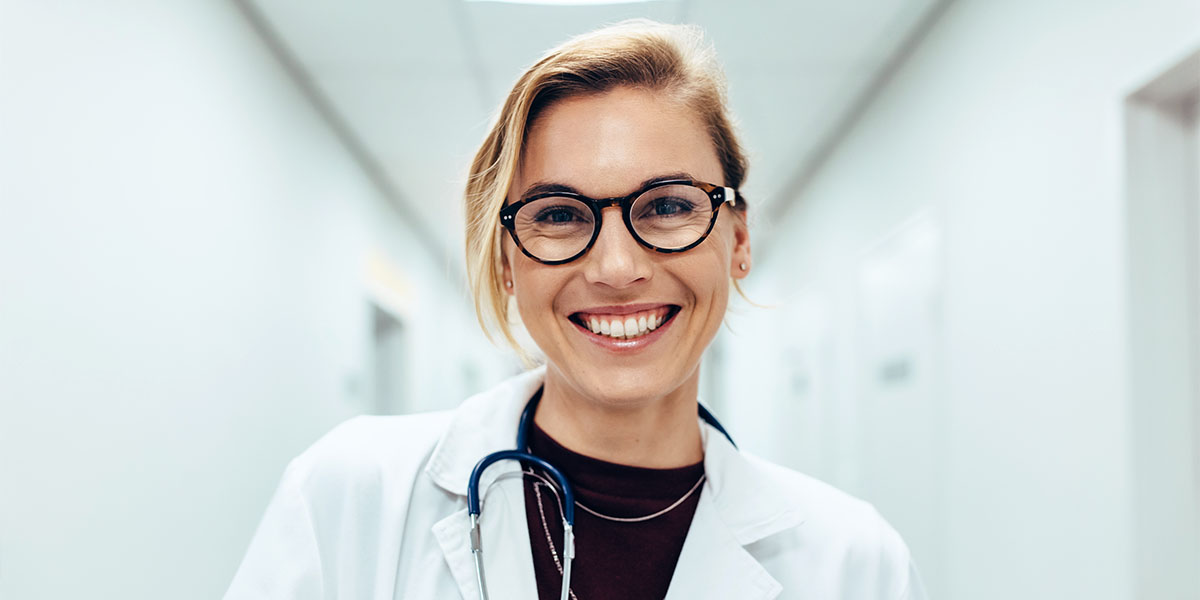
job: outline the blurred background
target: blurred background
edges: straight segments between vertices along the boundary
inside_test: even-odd
[[[336,424],[356,414],[445,409],[521,369],[512,352],[489,344],[478,329],[464,282],[461,193],[466,166],[504,94],[523,67],[566,37],[634,15],[704,25],[726,67],[751,166],[748,184],[756,264],[745,288],[761,308],[737,302],[705,360],[702,393],[745,449],[823,479],[874,503],[909,542],[933,599],[1196,599],[1200,597],[1200,7],[1198,0],[753,2],[666,0],[574,6],[448,0],[0,1],[0,598],[214,599],[224,593],[287,461]]]

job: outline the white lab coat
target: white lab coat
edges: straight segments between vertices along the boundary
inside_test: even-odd
[[[474,464],[488,453],[513,447],[520,411],[544,379],[544,368],[522,374],[468,400],[456,411],[405,416],[359,417],[340,425],[289,464],[225,599],[405,599],[480,598],[469,543],[465,487]],[[701,426],[707,477],[667,595],[668,600],[716,599],[923,600],[925,596],[905,543],[872,506],[813,479],[738,451],[715,428]],[[537,595],[522,487],[513,477],[489,489],[498,476],[520,469],[516,461],[502,461],[487,470],[480,487],[487,491],[481,522],[487,582],[492,600],[536,599]]]

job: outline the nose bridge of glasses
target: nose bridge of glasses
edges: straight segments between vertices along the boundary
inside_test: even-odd
[[[604,220],[603,216],[605,212],[612,208],[616,213],[610,213],[616,221],[624,221],[626,212],[629,211],[636,200],[644,191],[627,196],[621,197],[613,197],[594,200],[592,202],[595,207],[600,218],[596,224],[597,229],[602,229]],[[622,224],[622,228],[626,227]]]
[[[601,215],[600,221],[596,223],[593,242],[585,253],[586,270],[592,280],[605,282],[611,284],[618,282],[622,285],[644,278],[646,274],[646,258],[643,254],[643,245],[624,219],[622,204],[622,199],[606,199],[598,204]]]
[[[601,200],[596,202],[597,209],[600,217],[595,226],[597,230],[596,234],[598,238],[602,234],[606,222],[622,230],[627,230],[624,220],[622,198],[612,198]]]
[[[602,213],[605,209],[614,208],[619,211],[623,210],[624,204],[631,202],[632,199],[625,197],[613,197],[593,200],[593,203],[598,211]]]
[[[596,202],[601,219],[595,224],[595,237],[594,246],[605,246],[615,243],[624,248],[627,243],[639,248],[643,244],[624,217],[628,206],[633,200],[626,198],[612,198],[601,200]],[[611,230],[606,240],[605,229]],[[629,250],[622,248],[621,253],[627,252]],[[617,238],[612,238],[613,234]],[[605,253],[610,251],[605,249]]]

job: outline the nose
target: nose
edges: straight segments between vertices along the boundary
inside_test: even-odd
[[[590,283],[602,284],[617,289],[624,289],[650,278],[652,264],[647,250],[635,240],[623,221],[620,208],[608,207],[602,210],[602,219],[600,231],[593,246],[583,258],[585,262],[584,271],[585,279]]]

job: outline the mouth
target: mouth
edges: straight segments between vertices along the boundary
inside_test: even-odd
[[[578,312],[572,314],[567,318],[578,327],[598,337],[617,341],[634,340],[647,336],[670,322],[679,312],[681,307],[676,305],[663,305],[656,307],[626,314]]]

